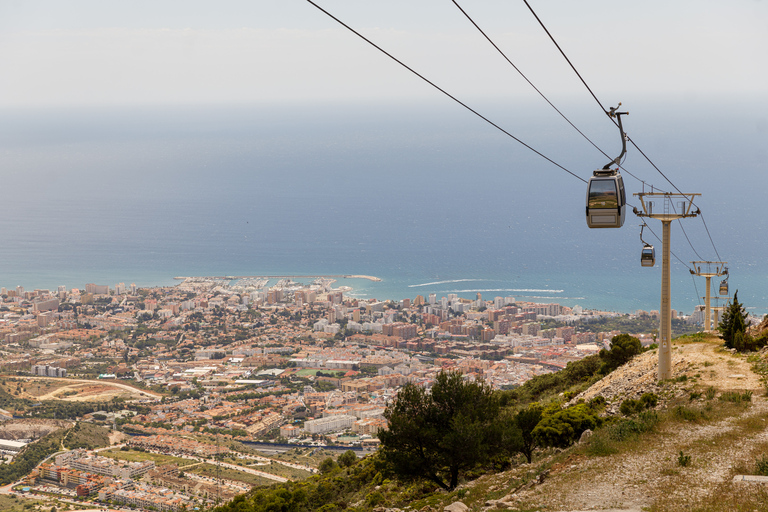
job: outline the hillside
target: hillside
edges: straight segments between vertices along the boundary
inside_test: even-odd
[[[436,489],[435,484],[402,484],[388,480],[374,456],[345,469],[338,468],[294,487],[292,493],[266,490],[252,498],[244,497],[224,509],[242,512],[257,510],[379,510],[389,509],[439,511],[452,504],[460,511],[466,506],[473,510],[565,511],[598,510],[701,511],[768,510],[768,484],[733,483],[734,475],[755,474],[761,462],[761,473],[768,474],[768,403],[762,373],[768,366],[768,352],[745,355],[722,349],[722,340],[697,335],[676,340],[673,353],[673,379],[660,383],[656,380],[656,351],[643,353],[571,399],[572,403],[600,395],[606,399],[605,415],[615,417],[578,444],[564,450],[552,449],[537,452],[531,465],[519,462],[505,472],[488,472],[480,469],[466,482],[450,493]],[[637,398],[652,391],[659,399],[653,411],[625,416],[619,412],[622,401]],[[266,506],[275,499],[275,508]]]
[[[617,453],[602,454],[613,450],[601,446],[609,436],[597,434],[584,444],[534,462],[535,472],[541,468],[550,470],[542,484],[503,497],[499,508],[538,509],[570,511],[602,509],[671,511],[678,510],[739,510],[739,504],[744,503],[744,510],[768,510],[768,495],[761,485],[731,482],[736,474],[755,473],[756,462],[768,454],[768,403],[762,378],[753,368],[761,361],[765,365],[768,354],[745,356],[722,350],[720,339],[676,344],[673,354],[674,382],[658,383],[656,377],[656,351],[643,354],[595,384],[579,396],[588,399],[600,393],[610,402],[609,410],[617,410],[621,401],[652,390],[660,396],[660,421],[654,430],[613,444]],[[522,476],[530,467],[482,478],[469,487],[499,486]],[[679,461],[681,452],[691,459],[684,467]],[[713,398],[708,398],[707,389],[716,389]]]

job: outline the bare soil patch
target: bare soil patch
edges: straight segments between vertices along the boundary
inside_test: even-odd
[[[42,419],[13,419],[0,424],[0,439],[10,440],[29,439],[35,440],[45,436],[51,432],[64,428],[70,428],[74,423],[66,420]]]

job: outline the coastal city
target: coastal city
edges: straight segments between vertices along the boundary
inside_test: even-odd
[[[377,449],[379,431],[388,427],[383,412],[402,384],[411,383],[428,387],[443,369],[462,373],[466,379],[482,379],[496,389],[513,389],[534,376],[558,370],[607,346],[621,330],[599,328],[619,319],[639,326],[634,334],[646,345],[654,343],[654,331],[640,326],[657,324],[657,311],[638,311],[630,315],[500,297],[417,296],[397,301],[353,298],[348,287],[335,287],[337,276],[181,277],[173,287],[138,288],[135,284],[98,285],[89,282],[82,289],[28,290],[21,286],[0,289],[0,370],[0,448],[4,458],[0,474],[3,493],[72,509],[95,504],[154,510],[191,510],[226,501],[256,486],[305,478],[321,470],[324,462],[350,452],[358,458]],[[699,312],[686,317],[675,313],[676,323],[683,326],[702,321]]]

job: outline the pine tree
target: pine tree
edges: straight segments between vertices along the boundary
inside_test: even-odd
[[[437,376],[430,391],[411,383],[405,385],[383,413],[389,424],[389,429],[380,431],[378,435],[381,442],[380,456],[393,472],[403,480],[427,478],[449,492],[455,489],[462,473],[479,465],[489,463],[494,457],[507,458],[518,449],[519,433],[512,422],[502,422],[498,397],[489,385],[481,381],[465,380],[459,372],[441,372]]]
[[[746,322],[747,314],[744,308],[743,304],[739,303],[738,298],[738,291],[735,291],[733,301],[728,308],[724,310],[723,316],[718,328],[727,348],[735,348],[735,342],[737,338],[743,338],[747,326]]]

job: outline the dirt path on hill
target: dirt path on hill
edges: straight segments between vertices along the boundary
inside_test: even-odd
[[[732,483],[733,475],[754,470],[756,458],[768,451],[768,399],[759,375],[754,374],[746,357],[725,352],[713,343],[692,343],[674,347],[673,356],[673,378],[685,378],[660,388],[653,375],[656,370],[656,355],[647,353],[617,371],[582,394],[585,399],[600,393],[616,405],[625,397],[638,395],[646,389],[674,389],[666,398],[693,408],[706,409],[708,403],[717,408],[718,397],[710,401],[704,396],[689,400],[690,393],[702,392],[711,386],[718,390],[718,394],[729,391],[752,391],[752,398],[741,413],[711,422],[668,422],[653,436],[651,444],[645,436],[645,444],[638,442],[621,453],[602,457],[587,457],[577,451],[562,463],[554,465],[544,482],[527,490],[505,498],[507,502],[523,506],[536,506],[558,511],[604,510],[609,509],[639,511],[655,505],[656,510],[686,510],[705,503],[718,493],[737,496],[741,493],[759,492],[759,486]],[[681,452],[690,457],[690,464],[682,467],[678,460]],[[637,391],[631,390],[633,381],[641,388]]]

